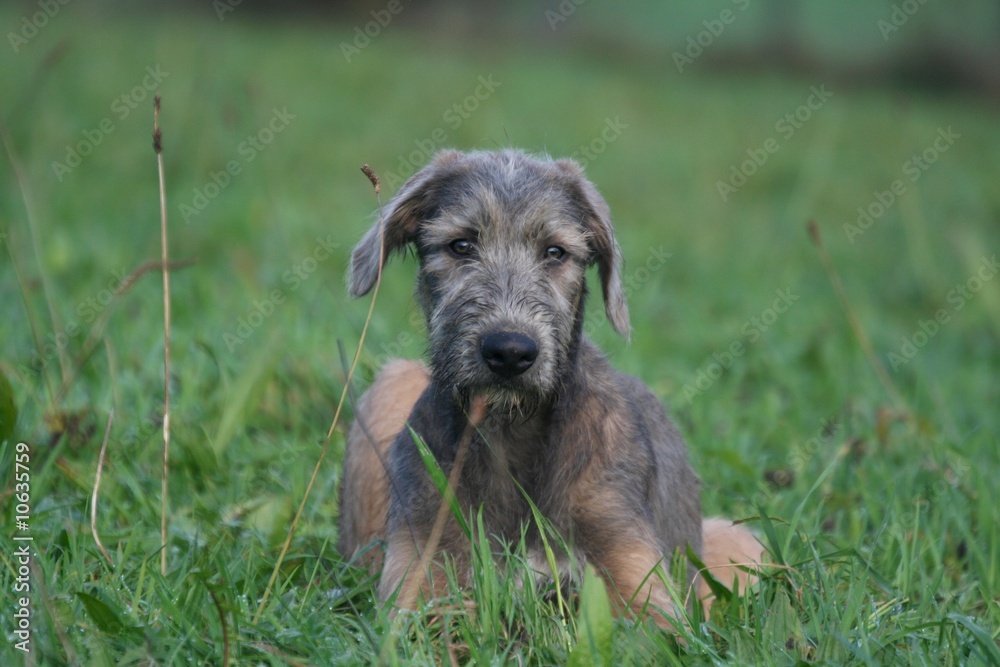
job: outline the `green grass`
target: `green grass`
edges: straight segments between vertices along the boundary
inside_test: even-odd
[[[0,159],[0,369],[12,386],[18,418],[0,453],[3,498],[0,626],[13,642],[17,563],[14,557],[15,442],[30,444],[34,664],[222,663],[224,634],[236,664],[441,663],[452,653],[461,661],[598,664],[609,655],[618,664],[998,664],[1000,535],[995,506],[1000,438],[1000,280],[989,279],[958,308],[948,298],[998,247],[1000,148],[994,108],[975,99],[829,86],[835,95],[787,140],[774,126],[824,81],[675,70],[670,62],[617,60],[532,44],[470,44],[391,25],[348,65],[338,49],[354,26],[151,21],[123,18],[100,22],[68,7],[17,54],[6,52],[0,112],[27,189],[23,198],[10,158]],[[368,303],[348,301],[343,278],[350,249],[370,222],[376,201],[358,167],[367,161],[387,181],[402,159],[440,127],[447,145],[465,148],[513,145],[562,156],[576,152],[616,117],[627,126],[586,168],[612,206],[627,265],[635,337],[629,345],[616,338],[592,301],[593,334],[620,369],[640,376],[672,408],[703,481],[705,513],[749,518],[783,568],[764,578],[754,595],[717,606],[711,618],[675,638],[645,624],[616,621],[608,634],[601,596],[585,584],[579,605],[588,620],[561,613],[551,591],[517,588],[518,568],[477,567],[477,589],[455,598],[443,615],[421,613],[393,622],[374,601],[373,581],[336,555],[337,494],[344,429],[337,430],[274,589],[257,623],[254,616],[330,424],[346,373],[342,359],[355,351]],[[118,275],[159,256],[158,198],[149,98],[123,118],[113,102],[143,81],[145,66],[160,67],[172,258],[197,261],[173,274],[171,522],[167,574],[159,575],[159,533],[163,330],[161,284],[154,270],[121,297],[108,300]],[[418,357],[425,348],[411,296],[413,262],[389,265],[362,358],[361,387],[387,355]],[[884,364],[941,307],[950,318],[892,377],[906,405],[895,405],[864,357],[806,232],[807,219],[816,219],[859,318]],[[904,164],[950,125],[961,137],[853,244],[842,227],[904,173]],[[773,135],[781,147],[727,202],[715,184]],[[98,506],[98,529],[113,561],[104,561],[89,530],[90,500],[105,423],[115,409]],[[107,116],[115,128],[59,182],[51,166]],[[232,159],[242,170],[186,225],[181,210]],[[239,144],[269,123],[277,108],[295,116],[250,163]],[[455,128],[444,115],[491,75],[501,85]],[[277,289],[281,299],[243,341],[237,326]],[[776,289],[797,297],[787,312],[769,321]],[[736,342],[744,345],[721,375],[710,364]],[[0,664],[20,664],[25,656],[4,643]],[[63,355],[45,353],[45,342],[66,333]],[[45,368],[33,371],[35,328]],[[695,395],[688,388],[711,371],[716,377]],[[5,10],[0,25],[18,25],[21,17]]]

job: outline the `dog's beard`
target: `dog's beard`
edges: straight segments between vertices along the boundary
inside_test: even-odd
[[[510,427],[526,424],[535,416],[546,402],[546,397],[538,392],[506,388],[495,385],[462,388],[457,390],[459,403],[464,406],[470,406],[476,398],[482,398],[486,407],[486,419],[484,425],[487,429],[491,427]]]
[[[531,391],[509,389],[502,387],[492,386],[479,391],[478,395],[482,396],[491,414],[506,416],[515,419],[520,417],[526,419],[535,413],[542,402],[542,397],[539,393]]]

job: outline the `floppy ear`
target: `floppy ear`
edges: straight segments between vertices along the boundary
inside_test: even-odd
[[[627,339],[630,333],[630,319],[621,280],[623,260],[621,250],[615,238],[609,207],[592,183],[587,180],[582,169],[574,160],[559,160],[555,164],[569,179],[569,189],[575,203],[583,213],[582,223],[590,235],[590,242],[592,249],[591,264],[596,263],[602,287],[607,317],[616,331]]]
[[[348,280],[349,292],[353,297],[363,296],[373,288],[379,277],[380,270],[393,252],[400,251],[409,243],[413,242],[420,222],[433,214],[437,197],[437,187],[449,172],[448,167],[455,164],[462,156],[460,152],[452,150],[439,151],[427,166],[409,178],[380,212],[380,218],[365,235],[353,250]]]

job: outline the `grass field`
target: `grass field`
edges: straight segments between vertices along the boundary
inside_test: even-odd
[[[2,118],[6,151],[0,162],[0,372],[2,515],[0,664],[223,664],[226,650],[232,664],[488,663],[539,664],[1000,664],[1000,526],[994,501],[1000,494],[1000,284],[995,263],[1000,246],[1000,143],[994,102],[757,74],[716,75],[694,64],[680,75],[670,60],[629,60],[532,44],[458,43],[390,25],[348,60],[339,45],[354,39],[354,25],[152,22],[134,18],[96,21],[66,9],[16,53],[4,52]],[[748,519],[779,564],[749,597],[728,602],[675,638],[646,623],[609,620],[596,588],[585,585],[579,604],[588,615],[564,614],[544,591],[522,590],[487,561],[475,571],[479,587],[438,614],[420,613],[393,622],[375,602],[372,581],[336,554],[337,492],[345,426],[338,424],[270,596],[264,593],[332,421],[369,304],[347,300],[344,276],[350,249],[372,220],[376,199],[358,166],[370,162],[390,192],[441,145],[463,148],[513,146],[581,159],[612,208],[625,257],[634,335],[628,344],[614,336],[595,300],[587,326],[617,366],[647,382],[669,407],[689,442],[707,513]],[[122,293],[122,278],[160,255],[157,171],[151,144],[153,89],[161,91],[171,258],[194,262],[172,271],[170,524],[166,574],[159,573],[164,331],[160,271],[147,272]],[[388,266],[360,362],[359,391],[388,356],[419,357],[424,351],[422,325],[410,297],[414,264],[407,259]],[[866,356],[806,227],[814,219],[877,362]],[[17,530],[15,462],[18,442],[29,444],[30,529]],[[95,523],[111,562],[103,557],[89,527],[98,455],[113,410]],[[20,596],[30,599],[30,654],[16,650]],[[4,9],[0,26],[20,26],[21,16]],[[29,563],[28,593],[20,593],[22,560]]]

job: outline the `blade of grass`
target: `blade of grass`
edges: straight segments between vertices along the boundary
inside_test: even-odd
[[[252,622],[256,624],[260,619],[291,543],[293,536],[329,447],[330,441],[337,425],[362,351],[379,292],[382,277],[384,258],[384,226],[380,196],[380,182],[372,169],[366,163],[361,169],[373,185],[379,212],[380,246],[378,272],[369,308],[354,357],[350,368],[332,421],[321,449],[320,454],[280,552]]]
[[[471,532],[466,517],[462,512],[451,486],[449,478],[445,476],[444,472],[423,439],[407,424],[407,427],[420,455],[422,462],[432,481],[449,507],[453,516],[459,524],[466,537],[471,537]],[[457,456],[455,465],[459,464]]]
[[[227,392],[227,399],[216,431],[210,442],[211,449],[216,458],[221,458],[225,450],[244,422],[245,413],[260,379],[271,367],[276,359],[269,351],[255,357],[245,372],[233,383],[231,392]],[[264,347],[268,351],[275,349],[275,345],[269,344]]]
[[[786,565],[783,553],[784,551],[773,524],[770,518],[763,507],[758,507],[758,511],[761,521],[761,525],[771,547],[771,554],[776,565],[782,566]]]
[[[447,482],[446,494],[440,505],[427,541],[424,545],[416,571],[405,579],[396,597],[395,607],[405,609],[412,608],[427,575],[431,560],[437,551],[444,525],[451,508],[451,504],[471,442],[472,436],[485,416],[485,400],[481,397],[475,397],[467,415],[468,420],[457,450]],[[383,645],[380,655],[380,663],[385,664],[394,648],[396,640],[399,636],[403,615],[397,614],[394,618],[389,638]]]
[[[997,639],[992,636],[990,632],[982,627],[973,619],[967,616],[955,614],[949,614],[947,618],[962,626],[971,633],[976,642],[978,648],[977,653],[980,653],[985,662],[996,665],[1000,664],[1000,649],[997,644]]]
[[[556,539],[562,539],[550,525],[524,488],[515,480],[511,477],[528,504],[539,533],[546,559],[554,581],[557,606],[565,618],[573,618],[568,603],[563,596],[557,559],[553,549],[550,544],[546,534],[550,529]],[[562,545],[566,553],[572,554],[572,550],[565,549],[565,545]],[[565,631],[565,624],[563,622],[562,626]]]
[[[580,593],[579,612],[579,635],[577,643],[569,654],[568,663],[569,667],[611,666],[613,662],[613,648],[615,628],[610,601],[604,582],[597,574],[592,564],[587,564]]]
[[[32,577],[32,584],[37,590],[37,596],[41,601],[50,625],[55,633],[63,649],[65,657],[65,664],[82,664],[67,633],[67,629],[61,621],[54,604],[55,596],[48,590],[41,567],[36,559],[31,559],[30,566]]]
[[[222,631],[223,649],[223,659],[221,664],[225,667],[230,664],[230,648],[228,626],[223,608],[218,599],[212,585],[207,581],[202,580],[202,584],[204,585],[217,612]]]
[[[813,219],[808,222],[808,229],[810,237],[817,249],[822,263],[850,326],[870,365],[886,391],[894,402],[909,415],[910,410],[876,354],[873,346],[852,305],[841,280],[840,276],[827,251],[822,239],[818,225]]]
[[[430,562],[437,550],[449,511],[461,513],[454,494],[468,453],[473,433],[485,416],[485,400],[481,397],[475,397],[467,416],[468,420],[447,480],[447,486],[426,544],[421,555],[419,568],[414,575],[405,580],[406,584],[397,600],[397,607],[411,608],[427,574]],[[468,531],[467,522],[464,529]]]
[[[809,500],[815,492],[826,480],[837,466],[850,452],[850,443],[848,442],[839,448],[832,460],[818,477],[800,502],[795,511],[789,524],[790,530],[789,530],[783,550],[787,553],[791,545],[792,537],[797,529],[802,515]],[[782,565],[787,564],[782,561]],[[765,515],[761,512],[762,517]]]
[[[18,285],[24,306],[25,315],[31,332],[36,351],[40,361],[44,362],[43,347],[41,333],[28,297],[28,288],[21,269],[17,253],[13,251],[12,230],[6,230],[2,235],[7,251]],[[42,363],[37,372],[41,375],[46,387],[51,408],[55,408],[56,395],[50,378],[45,369],[46,364]],[[2,123],[0,123],[0,129],[2,129]]]
[[[15,152],[4,123],[0,120],[0,136],[9,160],[12,166],[25,209],[30,236],[43,292],[52,325],[52,332],[62,331],[62,326],[56,312],[47,274],[44,270],[37,232],[37,218],[28,188],[28,182],[21,164]],[[68,360],[63,346],[57,346],[58,357],[62,376],[65,381],[68,370]],[[36,350],[41,356],[43,348],[39,345]],[[36,337],[36,343],[40,340]]]

